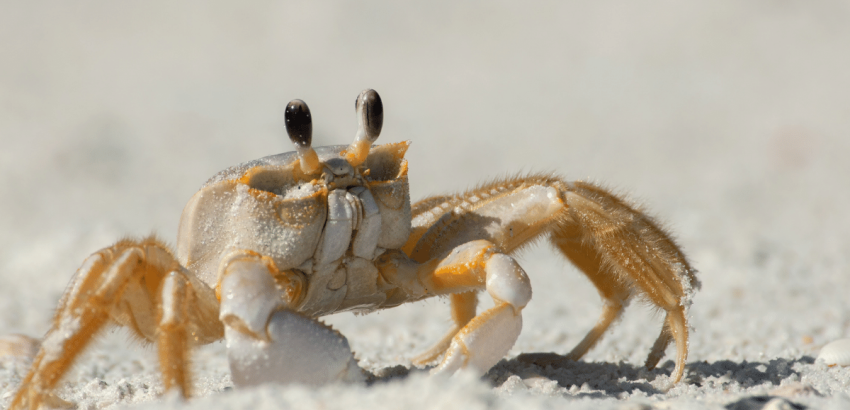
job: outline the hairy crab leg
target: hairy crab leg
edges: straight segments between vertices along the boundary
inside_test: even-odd
[[[225,325],[225,337],[227,341],[229,363],[234,384],[238,386],[252,386],[270,382],[282,384],[297,383],[320,385],[336,381],[361,381],[365,380],[346,339],[333,329],[311,318],[291,310],[290,305],[299,292],[287,292],[279,287],[276,278],[284,277],[286,273],[279,273],[272,260],[250,251],[235,251],[223,259],[219,275],[219,288],[222,298],[220,319]]]
[[[38,408],[44,404],[52,407],[60,400],[50,393],[78,356],[106,324],[113,323],[126,326],[138,337],[151,341],[156,340],[157,333],[174,334],[166,330],[161,332],[156,320],[159,299],[156,295],[164,276],[172,270],[188,284],[192,280],[173,270],[181,269],[165,247],[152,238],[140,242],[122,241],[89,257],[77,272],[61,300],[51,329],[45,338],[31,368],[10,405],[10,409]],[[214,318],[217,307],[213,292],[199,281],[194,281],[195,289],[186,285],[185,292],[201,302],[190,311],[184,304],[180,311],[189,312],[189,316],[203,319]],[[183,360],[175,364],[168,358],[174,350],[160,345],[160,363],[167,387],[170,380],[177,380],[176,388],[185,396],[186,390],[186,368],[174,368],[185,365],[185,350],[181,348]],[[221,337],[222,329],[217,321],[191,326],[195,335],[190,344],[209,342]],[[165,317],[174,312],[170,307],[165,307]],[[168,319],[160,323],[169,324]],[[177,372],[184,376],[174,376]]]
[[[521,312],[531,298],[532,292],[530,282],[525,272],[513,258],[500,252],[490,241],[478,240],[456,247],[432,269],[430,263],[423,265],[418,276],[429,294],[455,293],[459,290],[486,289],[495,302],[494,307],[474,317],[453,337],[442,361],[432,372],[450,374],[461,368],[471,367],[485,373],[502,358],[514,344],[519,335],[522,325]]]
[[[191,286],[186,279],[177,272],[171,272],[166,276],[161,287],[161,310],[157,336],[157,344],[164,386],[168,390],[176,387],[187,398],[190,394],[190,383],[188,357],[189,342],[188,337],[188,313],[190,309]]]
[[[556,232],[552,234],[551,241],[567,258],[587,276],[597,289],[603,299],[603,311],[596,324],[580,342],[568,353],[567,358],[576,361],[580,359],[597,343],[605,332],[621,315],[628,300],[631,296],[631,292],[627,285],[617,280],[612,281],[608,270],[604,268],[602,258],[590,244],[583,242],[582,231],[577,226],[562,224]]]
[[[557,249],[580,269],[597,288],[606,305],[597,323],[567,357],[577,361],[594,345],[621,314],[629,299],[636,294],[644,294],[652,303],[668,312],[662,330],[645,363],[650,370],[658,363],[670,341],[676,340],[676,367],[671,378],[681,380],[687,356],[688,329],[686,312],[694,292],[700,286],[694,272],[674,241],[650,218],[607,191],[586,182],[569,183],[551,175],[537,175],[493,182],[459,195],[427,198],[413,205],[413,229],[410,239],[403,249],[413,260],[424,262],[459,244],[479,239],[492,241],[500,250],[509,254],[541,237],[548,236]],[[431,357],[442,344],[438,344],[420,357]]]
[[[494,243],[501,252],[509,253],[549,231],[550,225],[557,219],[564,208],[557,189],[547,182],[559,182],[551,178],[546,181],[534,181],[527,183],[520,181],[509,181],[491,184],[458,196],[441,196],[424,199],[413,205],[413,229],[410,239],[403,249],[415,261],[423,263],[464,243],[483,239]],[[432,361],[449,348],[450,342],[466,324],[455,321],[455,325],[442,340],[415,358],[413,363],[422,364]],[[451,298],[453,316],[460,312],[469,317],[475,316],[475,305],[468,305],[461,299]],[[509,345],[503,353],[507,352]]]
[[[653,368],[661,358],[672,334],[677,346],[676,367],[671,376],[674,381],[679,381],[683,375],[688,349],[688,332],[686,312],[694,292],[699,285],[693,270],[676,244],[651,219],[627,205],[620,199],[596,186],[576,181],[565,195],[570,219],[565,219],[552,233],[553,242],[569,258],[579,252],[572,252],[563,246],[566,240],[580,241],[584,246],[579,248],[586,258],[598,259],[600,268],[597,272],[606,272],[609,280],[601,280],[583,270],[599,289],[602,296],[615,307],[626,292],[625,288],[629,282],[658,307],[663,308],[667,313],[663,328],[648,357],[646,364],[649,369]]]
[[[522,327],[521,312],[531,298],[532,293],[529,279],[517,262],[511,257],[503,253],[491,241],[477,240],[460,245],[438,257],[422,263],[411,260],[402,254],[388,252],[380,257],[377,264],[383,278],[389,283],[397,285],[411,298],[419,298],[431,296],[470,293],[461,300],[464,305],[455,312],[458,320],[468,322],[459,330],[452,333],[451,341],[445,350],[442,342],[433,348],[427,355],[446,353],[440,365],[433,369],[433,373],[451,374],[461,368],[472,368],[485,373],[502,358],[514,344]],[[474,313],[474,304],[469,303],[475,295],[470,292],[486,288],[495,303],[494,307],[466,321],[467,316]]]
[[[430,348],[413,358],[412,361],[415,365],[425,365],[435,360],[445,353],[451,344],[452,340],[458,332],[462,329],[476,316],[477,298],[477,292],[471,291],[450,295],[451,308],[452,318],[454,325],[446,334],[442,339]]]

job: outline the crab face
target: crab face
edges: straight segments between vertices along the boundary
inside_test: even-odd
[[[346,250],[365,229],[376,231],[374,249],[365,250],[371,252],[400,248],[409,237],[411,214],[405,154],[410,142],[370,146],[366,143],[376,140],[381,122],[372,117],[383,114],[380,99],[372,99],[368,89],[357,98],[361,129],[351,147],[342,145],[319,147],[314,150],[310,147],[310,116],[306,104],[296,99],[287,107],[287,129],[297,151],[270,156],[231,167],[215,175],[193,196],[184,209],[179,227],[177,252],[180,263],[196,273],[206,284],[215,285],[220,261],[224,255],[237,250],[247,250],[270,256],[279,270],[298,269],[311,272],[310,266],[301,266],[313,262],[322,242]],[[363,209],[363,201],[359,199],[365,190],[371,194],[376,210]],[[375,212],[380,220],[366,227],[365,219]],[[347,224],[349,228],[335,226]]]

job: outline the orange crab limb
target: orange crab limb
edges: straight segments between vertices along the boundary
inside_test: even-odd
[[[694,291],[700,285],[692,269],[675,243],[652,220],[617,197],[594,185],[582,182],[570,183],[549,175],[537,175],[494,182],[459,195],[428,198],[413,205],[414,224],[411,237],[403,249],[412,259],[422,262],[459,244],[478,239],[488,239],[505,252],[512,252],[547,234],[555,247],[584,273],[597,288],[604,302],[604,308],[597,324],[569,354],[568,358],[578,360],[594,345],[621,314],[628,300],[638,294],[644,295],[654,304],[668,312],[662,331],[648,356],[646,364],[651,370],[662,357],[669,342],[675,340],[677,348],[676,367],[672,376],[675,381],[681,380],[687,355],[688,333],[686,311]],[[448,284],[458,281],[452,274],[437,274],[432,280]],[[434,357],[434,347],[423,354],[422,359]]]
[[[433,263],[421,264],[417,276],[428,294],[456,293],[478,289],[486,289],[495,302],[496,306],[474,317],[475,303],[474,294],[461,293],[462,297],[455,299],[457,306],[455,311],[458,330],[454,330],[449,343],[442,341],[423,355],[422,360],[429,361],[445,351],[446,355],[433,372],[450,374],[462,367],[472,367],[484,372],[497,363],[515,343],[522,326],[521,312],[531,298],[531,286],[527,275],[513,258],[501,252],[490,241],[478,240],[461,245],[451,251],[434,267]]]
[[[152,237],[141,241],[122,241],[93,255],[86,260],[71,283],[57,310],[53,325],[34,360],[33,366],[11,403],[10,408],[38,408],[52,397],[49,393],[68,370],[78,356],[107,324],[112,323],[127,326],[137,337],[158,343],[161,369],[166,388],[175,388],[184,396],[188,394],[189,380],[186,358],[187,346],[219,339],[223,333],[220,323],[214,319],[217,312],[217,305],[211,290],[198,282],[194,289],[166,248]],[[194,303],[189,304],[186,299],[192,299]],[[198,293],[197,285],[203,286]]]
[[[436,343],[430,348],[416,356],[411,361],[416,365],[425,365],[435,360],[448,349],[455,335],[471,321],[476,316],[477,298],[477,292],[470,291],[450,295],[451,309],[451,314],[454,325],[445,335],[440,341]]]

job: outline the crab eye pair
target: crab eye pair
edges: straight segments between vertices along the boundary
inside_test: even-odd
[[[354,166],[361,164],[365,160],[371,145],[378,137],[381,131],[383,119],[383,108],[381,98],[375,90],[367,89],[360,93],[355,102],[355,108],[358,115],[358,131],[354,141],[346,152],[346,159]],[[307,105],[304,101],[297,99],[288,103],[285,112],[286,130],[299,155],[302,171],[309,174],[317,172],[320,168],[317,156],[311,147],[312,139],[312,123],[310,111]]]

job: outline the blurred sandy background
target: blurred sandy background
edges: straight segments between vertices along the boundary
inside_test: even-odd
[[[692,362],[814,357],[820,344],[850,335],[850,303],[847,298],[850,245],[850,163],[850,3],[842,1],[582,2],[343,2],[1,1],[0,6],[0,333],[44,334],[54,305],[72,273],[87,255],[125,235],[139,236],[154,232],[173,243],[182,206],[208,177],[229,165],[291,149],[284,131],[282,110],[288,100],[299,97],[309,103],[314,119],[314,145],[345,144],[353,140],[356,124],[352,101],[362,88],[378,89],[386,109],[381,142],[413,140],[408,156],[413,197],[461,190],[494,176],[531,171],[553,171],[572,179],[599,180],[643,204],[673,231],[701,274],[703,289],[693,307]],[[543,247],[522,257],[536,290],[526,314],[526,328],[513,354],[532,351],[567,352],[594,323],[601,304],[587,281]],[[378,367],[402,364],[441,335],[449,314],[442,301],[434,301],[375,316],[332,318],[368,363]],[[656,334],[661,318],[638,306],[586,360],[625,361],[639,368]],[[155,361],[145,361],[153,352],[131,348],[146,373],[155,381]],[[220,359],[211,371],[226,375],[226,362]],[[14,386],[14,374],[0,384],[7,391]],[[106,342],[106,346],[124,346],[123,338]],[[96,406],[133,402],[132,397]]]

